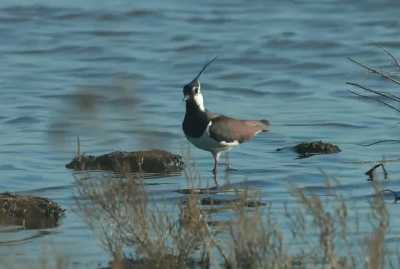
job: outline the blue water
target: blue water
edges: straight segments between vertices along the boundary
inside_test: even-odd
[[[398,90],[393,85],[368,73],[349,61],[346,57],[352,57],[380,68],[385,67],[394,72],[389,59],[378,46],[383,46],[400,57],[400,22],[398,18],[398,0],[375,1],[209,1],[57,1],[4,1],[0,2],[0,77],[1,87],[0,110],[0,159],[0,190],[40,195],[53,199],[68,210],[59,228],[48,230],[49,234],[17,244],[0,244],[0,258],[4,261],[30,262],[46,251],[63,253],[75,267],[92,267],[109,259],[88,227],[76,213],[73,197],[74,177],[64,166],[74,156],[76,136],[80,135],[83,153],[98,154],[119,150],[132,150],[160,148],[179,153],[185,152],[189,146],[205,185],[211,182],[212,157],[188,145],[181,131],[184,108],[182,100],[182,86],[193,78],[205,62],[215,56],[219,57],[201,77],[206,106],[209,110],[239,118],[270,119],[273,130],[232,151],[229,156],[233,167],[237,169],[229,174],[230,180],[235,183],[246,181],[248,185],[261,191],[263,200],[271,202],[277,209],[290,198],[287,185],[309,186],[323,195],[324,177],[320,170],[341,182],[341,194],[361,201],[373,191],[364,174],[373,164],[364,162],[399,158],[398,145],[383,143],[370,148],[358,145],[381,139],[399,139],[399,114],[374,102],[365,102],[349,93],[346,81],[358,82],[380,89]],[[277,148],[294,145],[301,142],[321,139],[339,145],[342,153],[299,159],[290,151],[276,152]],[[161,183],[166,195],[171,195],[171,190],[186,187],[187,181],[181,176],[151,179]],[[398,164],[388,163],[389,187],[400,189]],[[28,237],[39,231],[0,232],[0,242]],[[393,217],[391,224],[393,237],[400,224],[396,219],[396,206],[389,205]]]

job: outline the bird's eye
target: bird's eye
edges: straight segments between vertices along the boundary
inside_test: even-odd
[[[196,94],[199,92],[199,88],[198,87],[194,87],[194,90]]]

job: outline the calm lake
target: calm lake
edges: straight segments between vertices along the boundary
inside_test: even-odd
[[[271,120],[272,130],[231,151],[229,155],[231,165],[238,170],[229,172],[229,180],[234,184],[243,183],[260,191],[263,201],[269,202],[278,213],[285,202],[294,200],[288,192],[288,186],[305,187],[315,194],[324,195],[326,174],[340,181],[339,193],[351,202],[367,202],[373,191],[365,173],[377,161],[384,159],[400,159],[399,144],[383,143],[368,147],[360,145],[384,139],[400,139],[399,114],[375,102],[365,102],[350,93],[347,81],[358,82],[381,90],[386,89],[396,93],[400,88],[367,72],[347,59],[352,57],[366,63],[395,72],[390,60],[381,47],[400,57],[400,35],[399,4],[398,0],[366,1],[326,0],[322,1],[224,1],[97,1],[1,0],[0,5],[0,93],[0,190],[42,196],[55,200],[68,211],[58,228],[43,230],[0,230],[0,267],[7,268],[6,264],[29,264],[45,253],[63,253],[75,268],[94,268],[98,265],[105,265],[110,259],[92,232],[77,213],[74,198],[74,175],[64,166],[75,156],[77,135],[81,140],[81,151],[90,154],[101,154],[117,150],[129,151],[153,148],[159,148],[182,154],[189,148],[205,186],[213,183],[211,173],[213,162],[210,154],[199,150],[188,144],[181,129],[185,109],[181,88],[192,79],[206,62],[214,56],[219,57],[200,78],[206,106],[209,110],[238,118]],[[343,150],[339,154],[323,155],[300,159],[291,151],[275,151],[280,148],[320,139],[337,145]],[[188,186],[183,175],[150,179],[149,191],[161,199],[166,196],[172,202],[181,196],[174,191]],[[398,205],[388,196],[386,200],[392,217],[387,241],[399,241],[400,226]],[[384,186],[400,191],[399,164],[394,162],[386,165],[389,176]]]

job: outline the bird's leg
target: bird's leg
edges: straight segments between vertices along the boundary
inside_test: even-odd
[[[229,152],[227,151],[226,150],[225,157],[225,170],[228,171],[237,171],[237,169],[233,168],[231,165],[229,156]]]
[[[217,168],[219,159],[220,153],[216,152],[212,152],[213,157],[214,161],[214,166],[212,171],[214,175],[215,174],[217,173]]]
[[[216,186],[217,187],[218,187],[217,176],[217,167],[220,153],[217,152],[217,153],[212,152],[213,157],[214,161],[214,167],[212,171],[214,179]]]

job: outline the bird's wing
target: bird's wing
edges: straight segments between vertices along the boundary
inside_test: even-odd
[[[208,119],[211,120],[214,118],[221,116],[220,114],[216,113],[206,110],[206,114]]]
[[[241,143],[250,139],[254,137],[258,132],[268,131],[270,125],[268,121],[264,120],[259,121],[257,120],[239,120],[224,116],[221,115],[211,119],[211,125],[209,129],[210,135],[215,140],[222,142],[222,141],[230,143],[231,142],[236,142]]]

